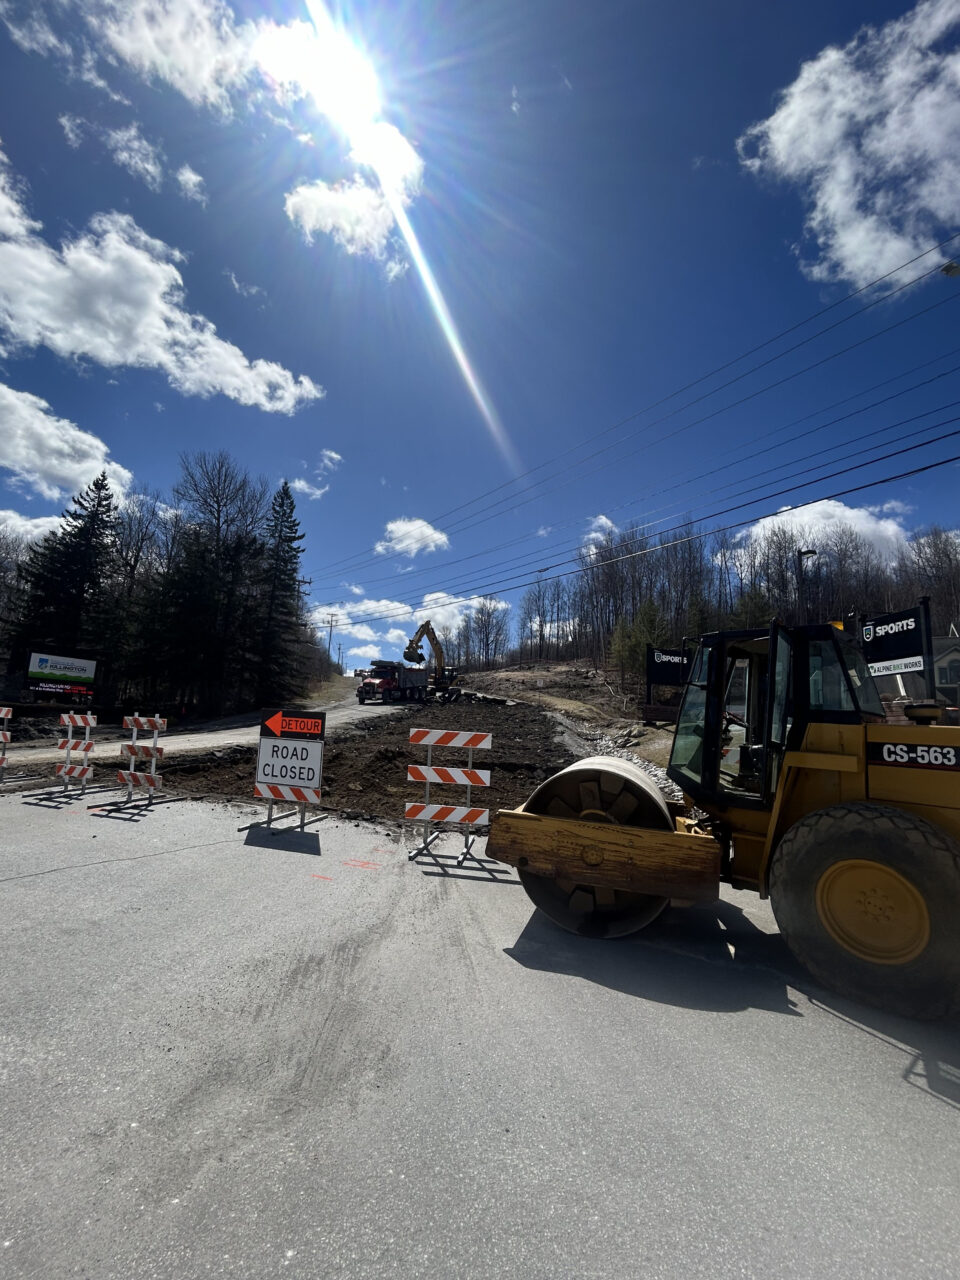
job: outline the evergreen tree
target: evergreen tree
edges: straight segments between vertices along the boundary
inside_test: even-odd
[[[102,473],[73,499],[73,504],[63,513],[59,529],[46,535],[30,549],[21,570],[23,602],[11,645],[11,665],[15,668],[24,666],[32,648],[63,655],[90,654],[103,664],[97,675],[108,685],[122,626],[122,615],[116,591],[118,569],[117,542],[117,508],[106,474]]]
[[[261,706],[302,692],[305,677],[303,645],[310,640],[305,625],[300,577],[300,558],[303,553],[303,538],[295,512],[295,501],[288,483],[285,479],[274,495],[265,531],[265,544],[260,583],[259,609],[261,620],[258,651],[256,697]]]

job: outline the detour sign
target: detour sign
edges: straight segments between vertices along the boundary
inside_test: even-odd
[[[278,710],[264,712],[261,719],[260,734],[261,739],[277,738],[290,740],[323,741],[325,734],[325,712],[306,713]]]

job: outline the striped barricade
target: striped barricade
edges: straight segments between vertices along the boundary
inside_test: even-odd
[[[255,796],[273,801],[278,800],[283,800],[303,805],[319,805],[321,801],[321,793],[319,789],[310,789],[293,786],[255,782]]]
[[[408,854],[408,860],[415,860],[421,853],[428,852],[441,833],[432,829],[434,824],[455,824],[464,828],[464,845],[456,864],[461,867],[469,855],[482,869],[487,870],[471,851],[476,838],[474,828],[489,825],[489,810],[471,805],[471,788],[490,786],[491,771],[473,768],[473,751],[491,749],[492,735],[482,732],[422,729],[410,729],[409,743],[427,747],[427,759],[425,765],[407,764],[407,781],[424,783],[424,797],[422,802],[408,802],[405,806],[405,820],[423,823],[421,843]],[[465,805],[430,804],[430,789],[433,784],[465,786],[466,790]],[[442,747],[467,749],[466,765],[440,766],[432,764],[433,747]]]
[[[152,801],[153,792],[163,790],[163,777],[157,771],[157,766],[164,756],[164,748],[158,745],[159,734],[167,728],[167,720],[158,716],[141,716],[136,712],[131,716],[123,717],[123,728],[131,730],[131,742],[121,744],[122,763],[149,761],[149,768],[120,768],[117,772],[117,781],[127,788],[127,801],[132,800],[134,789],[141,790],[147,795],[148,801]],[[138,742],[137,735],[141,732],[152,733],[152,742]]]
[[[3,725],[0,729],[0,782],[5,781],[5,773],[8,762],[6,747],[11,741],[11,734],[9,724],[13,714],[12,707],[0,707],[0,721]]]
[[[83,713],[61,713],[59,721],[60,725],[68,730],[67,736],[58,741],[58,749],[65,751],[64,763],[56,765],[55,776],[62,779],[64,792],[68,790],[71,784],[80,784],[81,796],[85,795],[86,785],[94,770],[90,763],[74,763],[74,752],[84,759],[93,751],[95,745],[90,734],[97,724],[97,716]],[[83,728],[83,737],[77,737],[75,730]]]

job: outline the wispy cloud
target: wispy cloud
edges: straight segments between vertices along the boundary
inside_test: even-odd
[[[177,171],[175,176],[182,196],[186,199],[194,201],[205,206],[207,202],[204,178],[188,164],[184,164]]]
[[[162,153],[158,147],[144,138],[136,121],[126,126],[103,132],[104,142],[116,163],[141,180],[153,191],[159,191],[163,182],[164,171]]]
[[[861,286],[909,260],[955,229],[960,199],[960,56],[960,4],[955,0],[922,0],[912,11],[878,28],[866,26],[843,48],[831,46],[802,66],[796,80],[781,93],[776,111],[767,119],[751,126],[737,142],[742,164],[755,174],[787,181],[799,189],[807,204],[805,231],[816,246],[816,256],[803,264],[814,279],[845,279]]]
[[[329,491],[330,485],[326,485],[318,487],[311,484],[305,479],[298,477],[290,482],[290,488],[295,492],[303,495],[311,501],[319,500]]]
[[[247,297],[251,297],[265,294],[264,290],[261,286],[246,284],[240,281],[232,270],[224,268],[223,274],[230,282],[235,291],[242,296]]]

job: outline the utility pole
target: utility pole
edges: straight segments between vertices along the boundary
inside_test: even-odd
[[[338,622],[338,616],[331,613],[325,621],[328,623],[328,655],[332,656],[332,633],[334,625]]]
[[[342,644],[338,642],[338,657],[337,664],[342,674]]]
[[[798,614],[798,624],[803,625],[806,620],[806,612],[804,596],[803,567],[804,558],[815,556],[819,553],[812,549],[803,549],[797,548],[796,553],[797,610]]]

